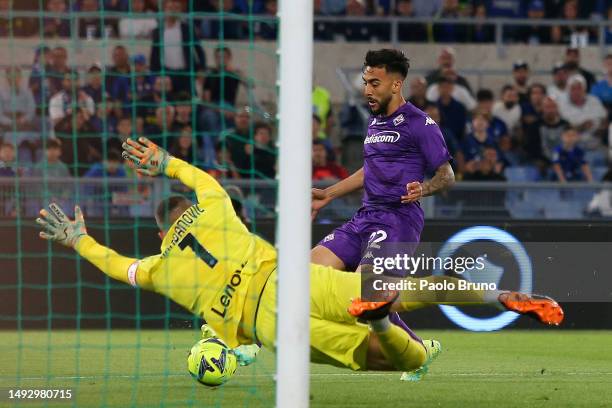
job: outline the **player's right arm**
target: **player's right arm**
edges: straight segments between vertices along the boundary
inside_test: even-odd
[[[48,212],[45,208],[40,211],[40,217],[35,220],[44,229],[38,234],[41,238],[59,243],[73,249],[108,276],[119,281],[150,290],[154,290],[150,275],[151,258],[140,260],[123,256],[113,250],[98,243],[87,233],[82,212],[78,206],[75,207],[75,220],[70,220],[56,203],[50,203]]]
[[[172,157],[169,153],[146,138],[141,137],[136,140],[128,139],[123,145],[124,150],[123,157],[129,160],[140,174],[155,176],[161,174],[180,180],[184,185],[196,192],[199,201],[213,197],[226,198],[227,194],[223,188],[214,178],[204,171],[182,160]]]
[[[364,177],[363,167],[362,167],[350,176],[342,180],[323,190],[323,189],[312,188],[312,198],[311,211],[312,219],[316,218],[319,211],[321,209],[331,202],[333,199],[341,197],[352,192],[360,189],[363,187]]]

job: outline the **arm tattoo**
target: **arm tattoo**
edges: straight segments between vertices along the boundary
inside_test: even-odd
[[[451,187],[455,183],[455,178],[453,170],[450,164],[447,162],[439,167],[436,171],[435,175],[431,179],[426,181],[422,183],[423,196],[430,196]]]

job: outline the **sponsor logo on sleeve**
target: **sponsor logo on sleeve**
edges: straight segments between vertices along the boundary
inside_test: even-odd
[[[327,235],[323,240],[323,242],[328,242],[334,239],[334,233],[331,233]]]
[[[430,117],[426,117],[425,125],[427,126],[430,125],[436,125],[436,122],[432,119]]]

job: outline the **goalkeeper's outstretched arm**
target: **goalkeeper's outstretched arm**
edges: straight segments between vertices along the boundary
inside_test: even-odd
[[[136,169],[138,173],[151,176],[155,176],[160,174],[164,174],[169,177],[178,179],[185,185],[196,192],[198,201],[203,201],[204,197],[209,198],[216,196],[221,196],[226,197],[226,192],[218,182],[211,176],[204,171],[182,160],[173,157],[166,151],[146,138],[141,137],[136,140],[128,139],[123,145],[124,150],[123,157],[129,160]]]
[[[153,290],[152,283],[148,274],[138,273],[138,282],[136,282],[136,268],[138,268],[139,260],[123,256],[111,249],[100,244],[87,234],[83,215],[79,207],[75,206],[75,220],[70,220],[56,203],[51,203],[48,211],[44,209],[40,211],[40,217],[35,220],[44,229],[39,234],[41,238],[60,243],[73,249],[103,272],[112,278],[136,286],[137,285],[145,289]]]

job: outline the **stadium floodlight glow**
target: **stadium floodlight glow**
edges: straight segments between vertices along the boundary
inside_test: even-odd
[[[475,226],[461,230],[449,238],[438,253],[438,258],[450,257],[461,247],[471,242],[479,240],[496,242],[505,247],[514,257],[519,267],[520,286],[518,290],[524,293],[532,293],[532,265],[530,257],[522,244],[518,239],[508,232],[492,226]],[[491,331],[500,330],[514,321],[519,315],[513,312],[508,311],[490,318],[477,318],[466,314],[456,307],[447,305],[439,305],[440,309],[452,322],[465,329],[473,331]],[[436,275],[442,275],[444,271],[436,269],[432,274]]]
[[[306,408],[309,404],[310,337],[309,322],[310,300],[310,272],[311,220],[310,216],[312,151],[311,140],[312,114],[313,4],[313,0],[280,0],[278,17],[280,26],[278,55],[279,59],[278,81],[279,87],[279,138],[278,163],[279,171],[277,236],[278,261],[277,319],[276,336],[277,357],[276,362],[276,408]]]

